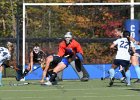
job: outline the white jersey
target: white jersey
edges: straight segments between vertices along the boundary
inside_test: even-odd
[[[127,60],[128,62],[130,59],[130,55],[128,51],[129,49],[129,43],[127,39],[128,38],[120,38],[115,41],[113,43],[117,45],[118,50],[117,51],[116,58],[115,59]],[[132,41],[130,43],[130,47],[134,47],[134,45]]]
[[[11,58],[11,57],[10,53],[8,49],[4,47],[0,47],[0,65],[2,65],[4,61],[12,59]]]

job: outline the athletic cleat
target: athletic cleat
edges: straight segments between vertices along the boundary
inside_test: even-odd
[[[140,83],[140,79],[138,79],[133,83]]]
[[[111,87],[113,85],[115,78],[110,78],[109,86]]]
[[[89,80],[90,79],[86,77],[82,77],[80,80],[83,82],[85,82]]]
[[[52,82],[48,81],[49,82],[46,82],[42,85],[45,85],[49,86],[53,85]]]
[[[58,84],[57,81],[55,81],[51,83],[53,84],[51,85],[57,85]]]
[[[23,78],[21,79],[19,80],[21,81],[25,81],[25,79]]]
[[[127,78],[123,77],[120,79],[121,83],[126,83],[126,79]]]
[[[126,86],[131,86],[131,84],[127,83]]]

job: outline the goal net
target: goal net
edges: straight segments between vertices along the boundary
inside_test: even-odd
[[[39,45],[43,51],[49,54],[53,54],[53,53],[57,54],[58,46],[59,42],[63,39],[65,33],[69,31],[73,33],[74,38],[78,41],[79,41],[82,46],[84,53],[84,63],[87,64],[107,63],[111,63],[115,53],[109,50],[109,46],[115,38],[114,33],[116,28],[124,28],[124,24],[126,20],[127,19],[131,19],[132,14],[136,20],[140,18],[140,8],[139,3],[134,3],[134,14],[131,10],[132,4],[130,3],[73,3],[24,3],[23,6],[23,65],[29,63],[29,54],[33,47],[34,43],[39,43]]]

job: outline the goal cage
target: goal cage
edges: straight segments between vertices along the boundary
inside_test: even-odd
[[[64,35],[67,31],[71,31],[73,33],[73,37],[78,41],[79,41],[83,49],[84,53],[84,63],[87,64],[107,64],[111,63],[112,59],[113,59],[114,53],[109,50],[108,48],[110,44],[114,39],[115,41],[114,33],[113,33],[116,28],[129,28],[126,24],[126,20],[131,19],[129,20],[134,20],[138,21],[140,17],[140,4],[139,2],[135,2],[132,0],[131,2],[123,3],[23,3],[23,59],[23,72],[25,69],[25,64],[26,66],[29,62],[29,54],[33,47],[34,43],[39,43],[39,45],[43,51],[49,54],[57,53],[58,46],[59,42],[63,39]]]

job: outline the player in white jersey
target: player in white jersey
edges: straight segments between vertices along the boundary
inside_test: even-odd
[[[131,56],[131,63],[134,67],[137,75],[137,80],[133,83],[140,83],[140,71],[139,62],[138,58],[137,53],[135,53],[135,54]],[[136,51],[137,52],[138,49],[140,49],[140,42],[136,41],[132,35],[131,33],[130,37],[130,41],[132,41],[134,43]],[[116,30],[115,35],[115,36],[120,37],[122,37],[122,33],[120,29],[116,29],[115,32]]]
[[[115,47],[116,45],[118,49],[117,52],[116,56],[110,70],[109,71],[110,77],[110,81],[109,85],[112,86],[114,81],[115,70],[113,69],[115,69],[119,66],[122,66],[124,68],[126,77],[126,81],[127,85],[130,85],[130,72],[129,67],[131,54],[132,56],[135,52],[135,50],[134,45],[132,41],[130,41],[130,32],[128,31],[124,31],[123,33],[123,37],[118,39],[115,41],[113,43],[110,47],[111,49]]]
[[[14,50],[13,46],[14,45],[10,42],[7,43],[7,48],[3,47],[0,47],[0,86],[2,86],[2,78],[3,64],[4,62],[11,59],[11,54],[13,51]]]

